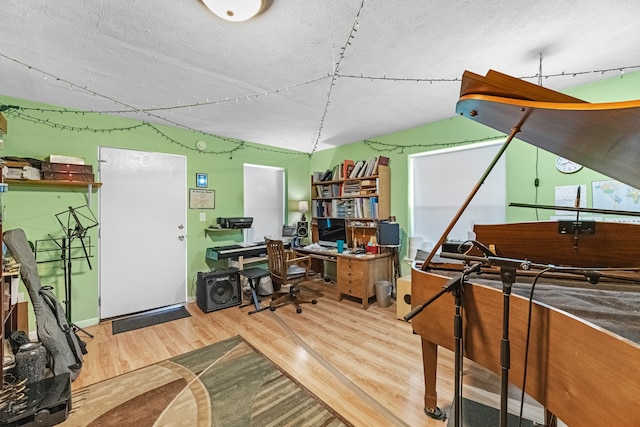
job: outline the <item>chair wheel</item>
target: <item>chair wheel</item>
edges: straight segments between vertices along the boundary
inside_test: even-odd
[[[313,304],[317,304],[317,300],[314,299],[310,302]]]
[[[276,309],[276,307],[270,307],[270,311],[275,311]]]
[[[302,309],[300,308],[296,308],[296,313],[298,313],[298,314],[302,312]]]

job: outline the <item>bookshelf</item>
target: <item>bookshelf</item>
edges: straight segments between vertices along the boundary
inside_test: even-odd
[[[318,241],[317,224],[317,218],[345,218],[347,227],[347,243],[350,248],[356,239],[361,243],[367,243],[370,237],[376,235],[378,221],[390,218],[390,167],[376,163],[375,168],[370,171],[375,174],[351,178],[331,179],[320,181],[321,175],[317,173],[311,177],[311,189],[312,201],[311,212],[312,216],[311,227],[313,241]],[[346,168],[342,174],[336,174],[342,177],[347,176]]]

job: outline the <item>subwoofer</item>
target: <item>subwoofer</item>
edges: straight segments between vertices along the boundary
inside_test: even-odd
[[[302,238],[310,236],[309,235],[309,223],[305,221],[300,221],[298,222],[297,223],[296,232],[297,236]]]
[[[219,270],[211,272],[197,272],[197,278],[196,301],[199,308],[206,313],[234,306],[240,305],[242,301],[242,292],[241,283],[238,270],[234,268],[224,270]]]
[[[411,276],[405,276],[397,279],[396,284],[396,310],[398,319],[404,320],[404,316],[408,314],[412,310],[411,297]]]

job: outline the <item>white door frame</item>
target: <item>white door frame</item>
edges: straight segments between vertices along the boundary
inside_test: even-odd
[[[100,318],[103,319],[185,302],[187,297],[186,246],[186,217],[187,201],[186,156],[104,147],[98,147],[101,186],[99,197],[100,218],[99,261]]]

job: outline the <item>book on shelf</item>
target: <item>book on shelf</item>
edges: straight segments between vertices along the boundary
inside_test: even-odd
[[[326,181],[331,180],[333,174],[333,170],[331,169],[327,169],[323,174],[320,179],[320,181]]]
[[[389,157],[381,156],[379,156],[378,165],[388,166],[390,161]]]
[[[380,156],[379,156],[375,158],[375,160],[374,164],[372,168],[372,172],[371,175],[374,176],[378,174],[378,167]]]
[[[360,192],[360,185],[358,181],[346,181],[343,185],[343,195],[345,196],[349,196],[358,195]]]
[[[342,175],[342,179],[346,179],[350,177],[350,175],[354,168],[355,164],[356,163],[352,160],[344,160],[342,164],[342,171],[343,171]]]
[[[363,177],[366,171],[368,163],[368,160],[364,160],[362,166],[359,171],[357,176],[358,178]]]
[[[341,174],[342,170],[341,169],[341,165],[337,165],[333,167],[332,170],[331,180],[340,180],[341,178]]]
[[[355,165],[349,177],[350,178],[357,178],[359,175],[361,169],[364,165],[364,161],[360,160],[356,162],[355,161]]]
[[[371,197],[369,198],[370,208],[370,214],[371,214],[370,218],[378,218],[378,197]]]
[[[378,157],[372,157],[372,158],[368,160],[367,167],[366,171],[364,176],[370,176],[374,175],[374,173],[377,160],[378,162]]]
[[[332,184],[328,184],[324,185],[315,185],[316,189],[317,197],[322,198],[329,198],[333,197],[333,192],[335,191]]]

